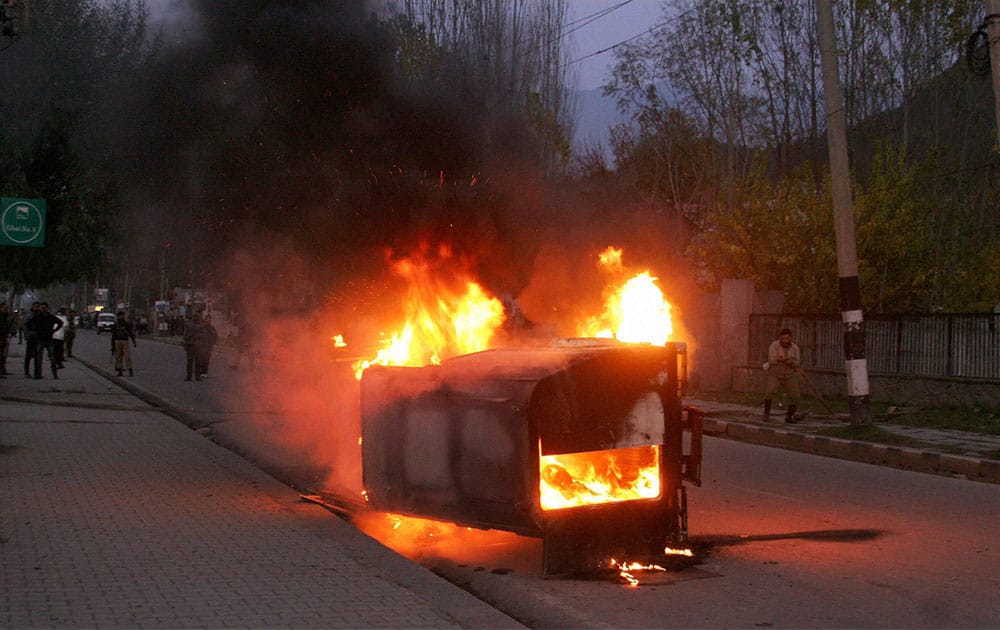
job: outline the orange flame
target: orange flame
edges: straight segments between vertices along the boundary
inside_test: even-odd
[[[635,588],[640,585],[640,580],[636,577],[635,573],[639,571],[667,571],[664,567],[654,564],[646,564],[635,562],[619,561],[611,558],[610,563],[611,568],[619,570],[619,574],[626,583],[631,587]]]
[[[540,504],[543,510],[549,510],[580,506],[658,497],[660,493],[659,458],[659,447],[654,445],[622,449],[555,455],[540,455]]]
[[[394,271],[408,282],[404,301],[405,323],[395,332],[388,336],[383,335],[382,346],[373,359],[359,361],[353,365],[356,378],[360,380],[365,369],[373,365],[406,365],[419,366],[439,363],[446,357],[489,349],[494,333],[504,323],[504,308],[500,300],[487,294],[477,282],[466,281],[461,290],[456,290],[443,280],[454,275],[440,272],[433,265],[423,260],[403,259],[394,265]],[[442,250],[442,258],[450,258],[450,252]]]
[[[623,267],[622,258],[623,253],[621,249],[615,248],[611,245],[599,255],[599,260],[602,265],[612,271],[621,271]]]
[[[609,566],[613,569],[617,569],[621,578],[631,587],[635,588],[641,584],[637,572],[665,572],[666,568],[658,564],[622,561],[613,558],[609,560]],[[694,557],[693,550],[686,548],[678,548],[664,547],[664,555],[668,556],[673,556]]]
[[[441,521],[397,514],[370,511],[358,513],[352,516],[352,523],[365,533],[379,540],[388,547],[418,562],[430,558],[447,558],[459,563],[472,562],[476,563],[498,561],[506,563],[511,556],[521,556],[526,548],[537,552],[536,540],[497,530],[480,530]]]
[[[604,312],[599,316],[590,318],[578,327],[578,336],[589,337],[614,338],[627,343],[647,343],[660,346],[665,345],[672,332],[670,305],[664,298],[662,291],[656,284],[657,278],[651,276],[647,270],[632,277],[619,286],[612,285],[607,291]],[[611,272],[624,273],[621,250],[609,246],[599,257],[602,267]]]

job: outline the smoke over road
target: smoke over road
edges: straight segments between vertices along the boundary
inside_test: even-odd
[[[356,383],[340,359],[332,359],[331,336],[344,333],[351,358],[369,358],[379,333],[395,324],[401,289],[386,263],[430,245],[447,244],[463,261],[462,269],[496,296],[521,297],[525,314],[547,333],[574,334],[560,325],[599,305],[604,278],[590,271],[594,254],[612,242],[625,246],[633,260],[666,260],[681,253],[662,250],[662,233],[623,209],[613,193],[603,199],[571,186],[558,195],[522,142],[527,127],[524,117],[498,122],[490,103],[475,97],[467,64],[482,64],[480,59],[454,59],[440,53],[410,23],[372,12],[380,6],[351,0],[200,0],[174,3],[159,46],[123,96],[125,113],[113,126],[135,218],[133,236],[141,251],[163,251],[169,275],[191,286],[211,288],[256,320],[258,353],[280,360],[272,364],[281,372],[240,395],[273,421],[257,428],[266,442],[301,453],[331,470],[330,484],[358,490]]]
[[[635,235],[650,235],[648,228],[628,224],[572,191],[560,198],[553,194],[527,136],[532,120],[523,107],[502,117],[471,76],[488,60],[448,54],[415,25],[386,11],[391,3],[348,0],[199,0],[169,3],[159,46],[125,92],[125,113],[113,122],[124,178],[128,182],[137,240],[147,244],[140,251],[165,249],[173,275],[188,284],[221,288],[234,295],[265,294],[274,301],[324,302],[331,293],[356,290],[382,277],[386,248],[407,253],[423,243],[443,243],[476,258],[474,271],[493,292],[518,294],[539,270],[533,258],[540,248],[556,241],[583,258],[621,237],[624,229]]]

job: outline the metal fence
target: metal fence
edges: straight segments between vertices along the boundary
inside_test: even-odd
[[[880,374],[988,379],[1000,381],[1000,313],[980,314],[865,315],[866,355],[869,372]],[[767,349],[782,328],[789,328],[801,350],[803,367],[842,370],[844,366],[843,326],[839,315],[784,315],[754,314],[750,317],[749,358],[751,365],[767,361]]]

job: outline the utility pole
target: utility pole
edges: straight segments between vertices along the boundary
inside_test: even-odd
[[[1000,0],[985,0],[986,12],[985,22],[988,40],[993,89],[995,100],[995,111],[997,126],[997,143],[1000,144]]]
[[[844,341],[845,362],[851,421],[853,427],[869,426],[871,422],[869,403],[869,385],[865,346],[865,331],[861,306],[854,220],[847,147],[846,118],[843,95],[839,75],[836,41],[833,20],[833,0],[816,0],[817,25],[820,45],[831,178],[832,197],[835,226],[837,261]]]

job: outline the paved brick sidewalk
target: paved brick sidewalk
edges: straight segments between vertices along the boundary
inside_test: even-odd
[[[517,627],[518,623],[453,585],[392,552],[317,505],[301,501],[298,494],[239,457],[135,399],[72,360],[57,380],[23,379],[19,357],[10,356],[7,368],[15,374],[0,381],[0,627],[37,627]]]

